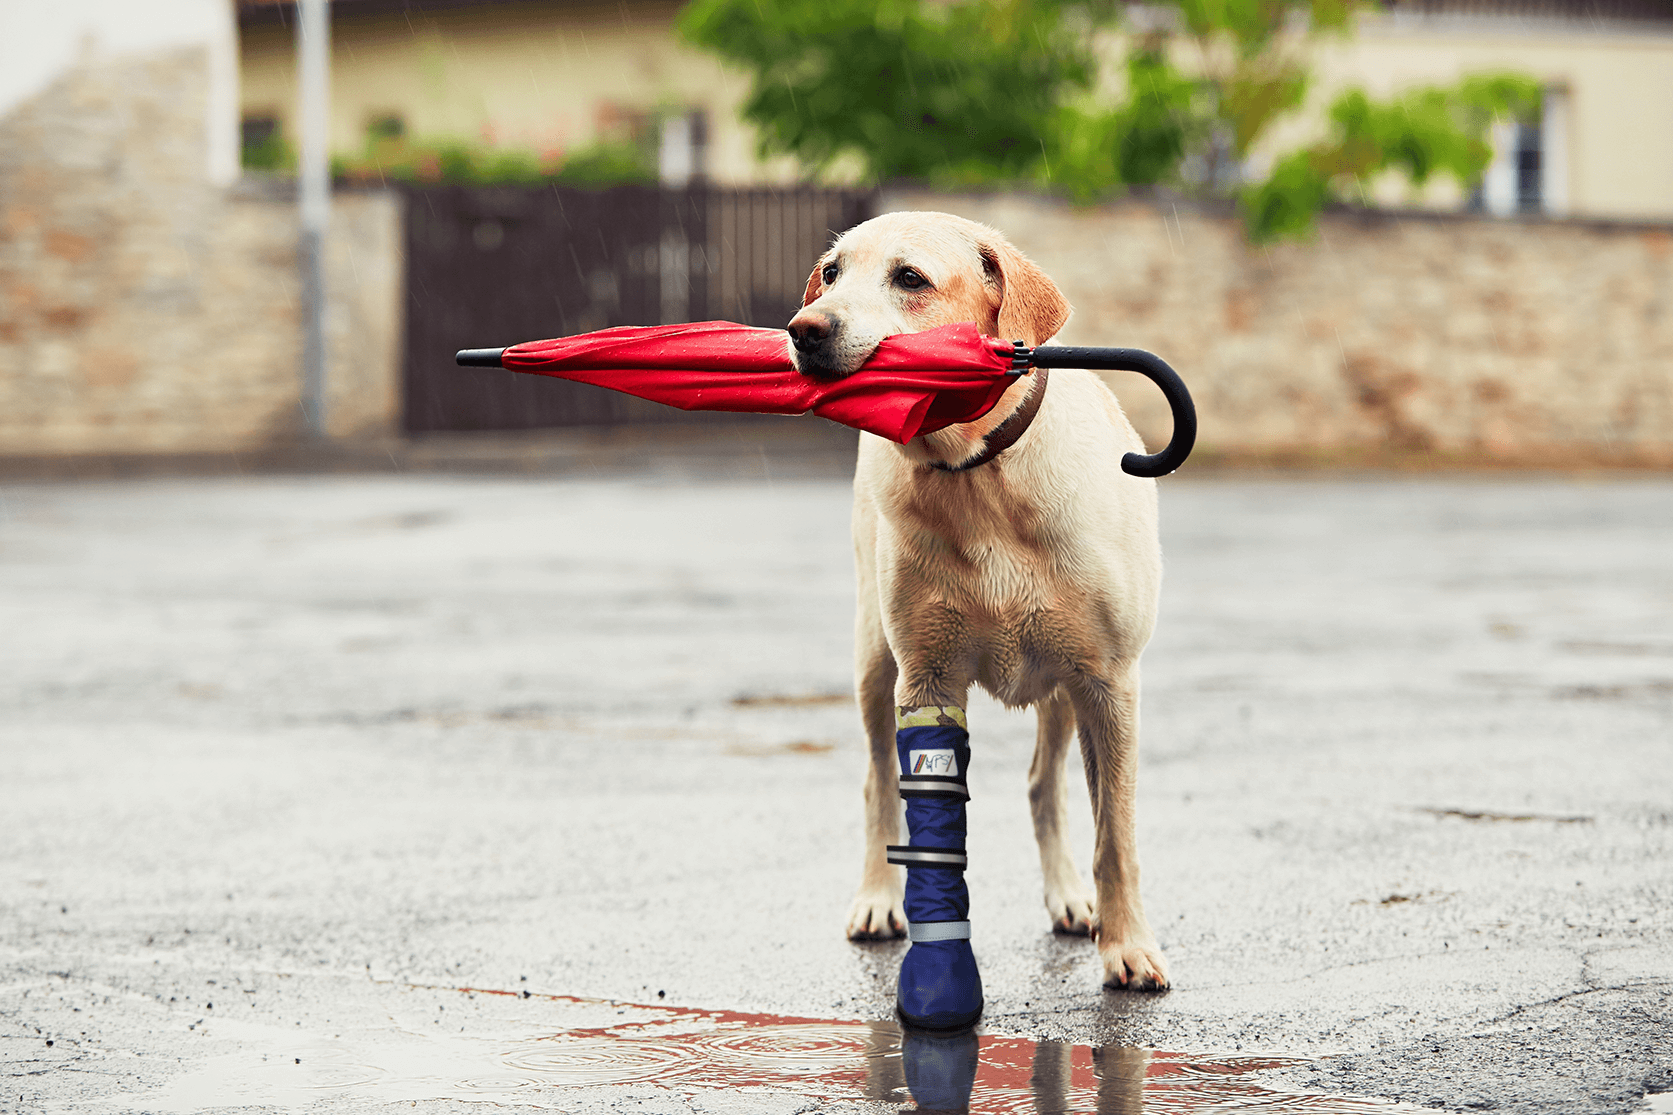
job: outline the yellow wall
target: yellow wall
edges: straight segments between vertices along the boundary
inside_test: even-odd
[[[668,106],[706,109],[709,121],[708,174],[721,184],[794,180],[794,164],[782,158],[763,165],[754,158],[754,136],[737,118],[737,107],[748,91],[748,79],[708,55],[676,43],[671,29],[678,3],[625,2],[618,4],[532,3],[375,15],[338,14],[333,21],[332,150],[350,155],[362,149],[367,121],[380,114],[399,113],[415,139],[459,138],[551,152],[582,147],[594,140],[601,110],[606,104],[637,112]],[[276,24],[241,29],[243,112],[275,115],[294,140],[293,32]]]
[[[1580,24],[1508,19],[1402,19],[1373,15],[1362,19],[1354,39],[1321,44],[1316,54],[1316,81],[1306,117],[1275,130],[1268,148],[1286,147],[1317,134],[1324,105],[1345,85],[1361,85],[1374,95],[1386,95],[1409,85],[1451,82],[1468,72],[1514,68],[1568,93],[1570,107],[1567,170],[1570,216],[1653,220],[1673,218],[1673,30],[1589,30]],[[1443,188],[1430,196],[1448,207],[1457,203],[1456,193]],[[1387,191],[1379,191],[1384,201],[1394,200]]]

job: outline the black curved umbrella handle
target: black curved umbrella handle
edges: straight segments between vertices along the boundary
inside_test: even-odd
[[[1170,441],[1161,452],[1149,455],[1129,452],[1122,457],[1121,466],[1124,471],[1135,476],[1154,478],[1168,475],[1182,465],[1193,449],[1197,431],[1197,419],[1194,404],[1184,382],[1168,364],[1153,353],[1140,349],[1067,346],[1039,346],[1030,352],[1019,345],[1018,359],[1026,352],[1028,363],[1034,367],[1132,371],[1146,376],[1162,390],[1172,413],[1173,429]]]

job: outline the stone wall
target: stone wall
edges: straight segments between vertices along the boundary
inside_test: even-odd
[[[296,206],[280,187],[212,185],[205,171],[209,51],[189,46],[114,57],[83,57],[43,90],[0,117],[0,456],[220,452],[264,447],[299,437],[300,328],[297,317]],[[394,195],[361,193],[336,199],[328,266],[331,300],[330,427],[338,437],[391,432],[398,412],[401,211]]]
[[[969,197],[899,192],[886,197],[886,209],[938,209],[992,224],[1043,265],[1077,308],[1062,341],[1150,348],[1171,362],[1191,386],[1201,415],[1200,447],[1211,455],[1325,460],[1392,459],[1563,466],[1591,462],[1673,466],[1673,228],[1403,215],[1326,215],[1313,243],[1250,247],[1235,215],[1137,201],[1087,210],[1016,196]],[[1151,445],[1166,441],[1169,421],[1160,394],[1136,376],[1112,372],[1112,384]]]

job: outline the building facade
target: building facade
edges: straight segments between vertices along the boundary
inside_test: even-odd
[[[1540,122],[1528,125],[1502,123],[1494,129],[1495,160],[1485,178],[1479,203],[1496,216],[1530,213],[1612,220],[1664,220],[1673,218],[1673,1],[1651,0],[1398,0],[1393,6],[1363,17],[1353,39],[1321,43],[1316,54],[1316,89],[1309,108],[1320,108],[1339,89],[1356,84],[1381,97],[1415,85],[1449,83],[1468,73],[1514,70],[1536,77],[1546,90]],[[1430,198],[1430,204],[1453,208],[1471,200],[1443,187]],[[1403,183],[1382,183],[1378,201],[1397,204],[1406,200]],[[1303,119],[1292,130],[1309,127]]]
[[[677,0],[335,0],[332,129],[333,151],[352,156],[381,134],[452,140],[558,155],[615,139],[650,144],[663,179],[678,185],[696,174],[722,185],[782,183],[797,177],[789,159],[760,160],[753,131],[736,116],[750,78],[676,39]],[[1545,86],[1544,110],[1535,124],[1502,123],[1494,131],[1496,158],[1476,196],[1443,181],[1416,195],[1395,179],[1373,184],[1372,201],[1455,210],[1473,205],[1499,217],[1528,213],[1616,220],[1673,220],[1673,0],[1387,0],[1360,18],[1355,36],[1312,44],[1315,78],[1307,107],[1277,125],[1248,168],[1258,176],[1265,160],[1318,134],[1328,101],[1349,85],[1383,97],[1416,85],[1451,83],[1466,74],[1509,69],[1533,75]],[[267,0],[241,0],[239,7],[243,115],[248,131],[290,133],[294,100],[292,6]]]
[[[334,153],[353,156],[382,135],[520,149],[551,159],[609,142],[646,144],[664,182],[680,184],[697,175],[723,186],[793,181],[797,173],[790,160],[758,160],[753,132],[737,118],[749,79],[706,54],[678,42],[673,32],[678,0],[625,0],[605,4],[588,0],[334,0],[331,142]],[[273,128],[290,136],[295,102],[293,4],[245,0],[239,4],[243,113],[247,132]]]

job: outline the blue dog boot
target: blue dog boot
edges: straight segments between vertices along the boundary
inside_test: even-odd
[[[926,1030],[951,1031],[967,1029],[977,1021],[983,1010],[983,994],[979,972],[968,938],[955,940],[914,940],[902,964],[897,991],[897,1008],[903,1021],[909,1026]]]
[[[906,1025],[931,1030],[954,1030],[969,1027],[980,1017],[983,1005],[982,985],[970,944],[969,897],[964,877],[967,791],[965,777],[969,761],[967,722],[962,707],[901,708],[897,712],[897,749],[901,765],[900,791],[904,799],[910,845],[888,847],[888,862],[908,868],[904,903],[911,945],[901,965],[896,1005]]]

